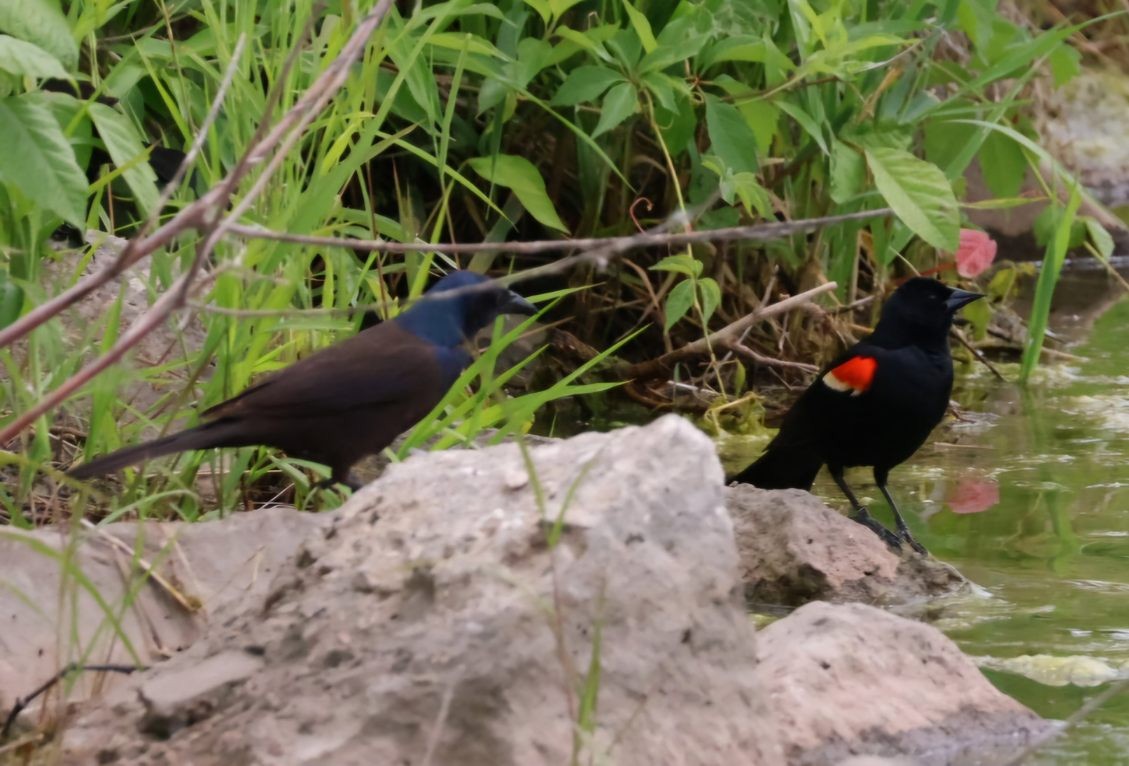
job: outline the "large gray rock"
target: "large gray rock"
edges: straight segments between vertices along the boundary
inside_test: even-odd
[[[329,524],[329,517],[278,508],[237,514],[218,522],[183,524],[169,522],[119,523],[102,528],[19,530],[10,528],[0,531],[0,619],[0,710],[7,710],[18,696],[27,694],[71,661],[126,664],[158,662],[194,643],[217,611],[226,606],[263,597],[280,566],[313,531]],[[82,700],[94,690],[95,677],[86,675],[71,692],[70,701]],[[124,680],[112,675],[98,682],[102,688]]]
[[[835,765],[852,756],[909,756],[915,766],[949,766],[1002,763],[1034,739],[1048,734],[1051,724],[994,688],[954,643],[934,628],[863,604],[835,605],[815,601],[767,627],[758,634],[757,692],[767,698],[769,713],[785,749],[788,764]]]
[[[783,763],[763,695],[756,687],[753,630],[744,612],[732,527],[722,499],[722,471],[708,438],[673,415],[646,427],[583,436],[531,450],[528,465],[517,445],[426,455],[392,466],[382,479],[360,491],[337,515],[333,526],[306,545],[257,607],[214,620],[208,634],[189,650],[145,674],[66,728],[65,763],[208,764],[446,764],[494,766],[568,763],[576,750],[584,763],[655,764]],[[201,664],[209,670],[201,684],[184,681]]]
[[[909,551],[897,556],[871,531],[831,509],[809,493],[801,490],[762,490],[746,484],[736,484],[726,489],[726,504],[734,522],[746,597],[751,604],[796,606],[816,600],[897,605],[911,604],[964,587],[966,581],[948,564]]]

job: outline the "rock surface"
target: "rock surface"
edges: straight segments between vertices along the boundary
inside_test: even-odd
[[[646,427],[583,436],[533,449],[534,481],[516,445],[432,454],[395,465],[341,509],[333,526],[306,546],[255,609],[234,614],[187,651],[117,690],[114,700],[80,717],[65,731],[65,763],[320,764],[444,764],[505,766],[568,763],[575,747],[583,760],[621,764],[775,764],[783,762],[755,677],[754,636],[741,604],[738,565],[731,523],[723,505],[721,469],[708,438],[673,415]],[[167,739],[144,731],[148,706],[135,690],[176,688],[162,682],[222,656],[221,671],[241,651],[263,660],[249,672],[218,672],[215,682],[187,689],[181,704],[162,696],[160,720],[173,723]]]
[[[951,567],[930,557],[921,557],[909,550],[899,558],[872,532],[832,509],[810,494],[801,490],[761,490],[750,485],[736,484],[726,488],[726,505],[733,519],[747,601],[754,605],[798,606],[817,599],[838,602],[857,601],[875,604],[904,604],[947,593],[963,587],[966,581]]]
[[[141,663],[150,664],[190,645],[200,636],[213,613],[226,605],[263,596],[279,566],[315,530],[327,525],[331,518],[283,508],[236,514],[222,521],[193,524],[161,523],[120,523],[70,536],[54,528],[29,532],[8,528],[0,532],[0,559],[4,564],[0,589],[0,708],[9,708],[16,697],[29,693],[70,661],[132,663],[131,656],[92,591],[110,608]],[[80,700],[92,691],[94,679],[87,676],[77,684],[69,699]],[[101,684],[122,683],[124,677],[108,676]],[[156,572],[157,577],[143,575],[146,570]]]
[[[837,764],[854,756],[897,756],[910,753],[914,766],[1002,763],[1033,739],[1046,735],[1052,725],[994,688],[955,644],[933,627],[860,604],[834,605],[818,602],[804,606],[758,633],[757,693],[765,697],[789,764]]]

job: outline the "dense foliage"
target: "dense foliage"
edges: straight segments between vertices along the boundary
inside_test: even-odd
[[[746,314],[768,296],[835,279],[844,302],[882,287],[894,272],[943,266],[958,246],[965,171],[976,161],[1000,205],[1017,195],[1027,167],[1042,158],[1020,106],[1026,86],[1039,74],[1064,82],[1078,67],[1068,28],[1041,31],[1003,17],[992,0],[635,0],[452,0],[396,4],[345,87],[311,126],[244,220],[291,233],[430,242],[471,242],[632,233],[686,211],[697,229],[890,207],[896,214],[765,244],[730,244],[631,253],[605,273],[579,269],[537,285],[561,300],[547,313],[585,346],[642,361]],[[0,326],[74,281],[81,269],[46,245],[60,224],[128,237],[156,204],[161,181],[148,160],[154,147],[185,150],[202,123],[241,34],[250,46],[189,182],[172,199],[173,210],[223,178],[261,124],[289,108],[335,55],[369,1],[183,0],[179,2],[14,0],[0,5],[0,247]],[[360,317],[305,311],[365,306],[418,295],[440,264],[503,272],[554,259],[490,253],[455,259],[436,252],[403,256],[232,238],[222,243],[195,300],[203,342],[182,342],[164,358],[109,372],[87,391],[78,422],[88,454],[96,454],[190,413],[192,402],[213,403],[362,321]],[[75,372],[88,350],[105,349],[120,332],[120,302],[75,337],[54,324],[38,329],[24,352],[5,350],[4,416],[29,405]],[[454,392],[444,420],[430,422],[414,444],[474,414],[463,436],[489,425],[521,430],[545,401],[606,388],[576,381],[582,369],[513,403],[490,398],[504,380]],[[20,484],[3,501],[18,516],[39,464],[71,458],[44,420],[25,444]],[[759,328],[751,341],[775,356],[810,356],[816,346],[803,330],[821,319],[804,314],[776,328]],[[153,296],[165,290],[193,255],[194,235],[153,257],[139,273]],[[748,386],[742,363],[710,365],[706,380],[733,400]],[[237,458],[217,488],[222,497],[239,490],[243,469],[279,465],[250,452]],[[139,377],[163,393],[155,406],[139,412],[117,394]],[[272,87],[282,94],[273,116],[264,114]],[[198,506],[174,493],[179,511],[193,515]]]

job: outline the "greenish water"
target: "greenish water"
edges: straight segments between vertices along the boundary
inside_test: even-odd
[[[1069,350],[1086,360],[1045,367],[1026,390],[998,381],[981,368],[959,379],[956,396],[970,422],[956,422],[936,432],[934,441],[892,474],[891,486],[915,534],[935,556],[954,565],[984,592],[935,605],[929,618],[979,662],[995,685],[1048,718],[1064,719],[1115,679],[1129,673],[1129,304],[1123,300],[1099,316],[1087,339]],[[1043,750],[1030,762],[1046,764],[1129,764],[1129,694],[1114,697],[1077,728]],[[853,479],[881,519],[890,517],[864,470]],[[838,507],[843,504],[832,482],[823,475],[815,490]],[[1015,379],[1015,369],[1004,367],[1005,376]]]

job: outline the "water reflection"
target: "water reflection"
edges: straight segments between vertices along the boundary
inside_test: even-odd
[[[910,527],[936,556],[950,562],[986,590],[987,597],[962,598],[940,607],[938,625],[981,662],[998,686],[1046,716],[1064,718],[1102,689],[1101,683],[1129,672],[1129,422],[1129,301],[1113,306],[1096,321],[1090,339],[1071,351],[1087,359],[1085,363],[1046,369],[1026,391],[976,372],[962,380],[958,394],[962,406],[979,415],[939,433],[938,441],[892,475],[900,497],[918,498],[902,507],[919,511]],[[1129,751],[1129,698],[1122,696],[1108,703],[1087,723],[1040,756],[1042,763],[1124,763]]]

